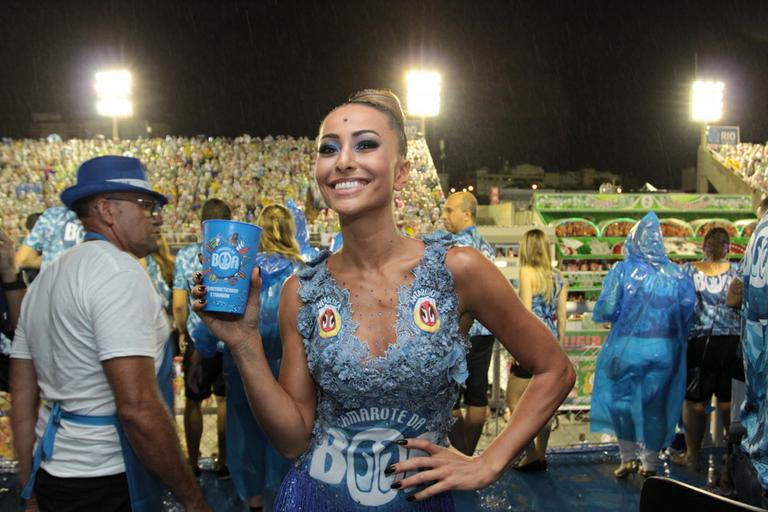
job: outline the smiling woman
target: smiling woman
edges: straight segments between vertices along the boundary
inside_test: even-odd
[[[283,357],[279,384],[269,372],[258,329],[258,293],[253,290],[245,316],[235,319],[203,312],[206,291],[197,285],[195,308],[215,335],[227,343],[239,368],[255,416],[278,450],[297,461],[282,484],[274,510],[351,511],[371,507],[387,511],[413,510],[454,511],[450,489],[475,490],[495,481],[513,458],[548,419],[573,385],[574,371],[550,331],[525,309],[503,274],[478,251],[456,246],[450,234],[439,232],[419,240],[401,235],[394,221],[393,194],[406,185],[411,163],[407,160],[403,116],[398,99],[389,91],[365,90],[330,112],[321,124],[316,165],[316,183],[327,204],[338,213],[345,244],[340,251],[325,255],[285,282],[279,310]],[[480,456],[469,457],[447,449],[452,407],[467,373],[466,354],[467,330],[477,317],[534,376],[516,414],[492,446]],[[252,279],[257,289],[261,277],[255,272]]]

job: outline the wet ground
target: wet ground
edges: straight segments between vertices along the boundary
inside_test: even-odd
[[[614,446],[573,450],[559,450],[548,455],[549,470],[538,473],[527,473],[509,470],[492,486],[479,492],[454,494],[457,512],[502,511],[551,511],[558,510],[600,512],[605,511],[637,511],[639,506],[639,499],[643,478],[636,474],[623,481],[618,481],[611,475],[618,462],[618,455]],[[247,507],[238,499],[231,480],[217,480],[214,471],[203,471],[201,481],[206,497],[216,511],[225,512],[247,512]],[[18,481],[15,475],[0,475],[0,511],[14,512],[22,510],[18,503]],[[675,466],[670,466],[661,462],[660,473],[685,482],[701,487],[705,486],[705,475]],[[169,502],[168,510],[182,510]]]

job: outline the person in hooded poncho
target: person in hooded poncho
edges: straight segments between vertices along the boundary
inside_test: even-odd
[[[225,347],[223,355],[223,368],[228,390],[227,425],[227,458],[233,482],[240,497],[248,503],[250,510],[263,510],[263,496],[266,491],[276,492],[290,467],[290,461],[281,456],[269,441],[252,414],[245,392],[240,373],[229,348]],[[261,271],[262,285],[260,292],[260,314],[259,323],[265,353],[274,377],[278,376],[283,352],[277,316],[280,292],[285,281],[303,265],[299,244],[295,237],[293,212],[281,205],[273,204],[265,207],[256,222],[263,230],[256,262]]]
[[[696,298],[692,282],[665,254],[658,218],[652,211],[635,225],[628,236],[624,248],[625,259],[615,265],[607,275],[593,313],[595,322],[612,322],[612,329],[598,356],[591,406],[591,431],[615,434],[619,441],[622,463],[613,473],[620,479],[639,469],[644,476],[655,474],[658,451],[670,443],[680,416],[685,391],[687,338]],[[639,454],[642,468],[635,461]]]

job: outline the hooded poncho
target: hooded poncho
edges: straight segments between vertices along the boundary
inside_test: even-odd
[[[591,405],[591,431],[616,434],[617,439],[642,443],[648,450],[657,451],[670,443],[680,416],[686,383],[686,353],[688,333],[695,302],[695,292],[691,281],[665,254],[658,218],[652,211],[635,225],[628,236],[624,245],[625,260],[616,264],[607,275],[593,313],[595,322],[612,322],[612,330],[601,349],[596,366],[595,382]]]

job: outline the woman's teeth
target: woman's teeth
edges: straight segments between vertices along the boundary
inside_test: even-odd
[[[339,182],[334,185],[334,190],[347,190],[357,188],[361,188],[365,186],[365,183],[360,181],[355,180],[353,181],[347,181]]]

